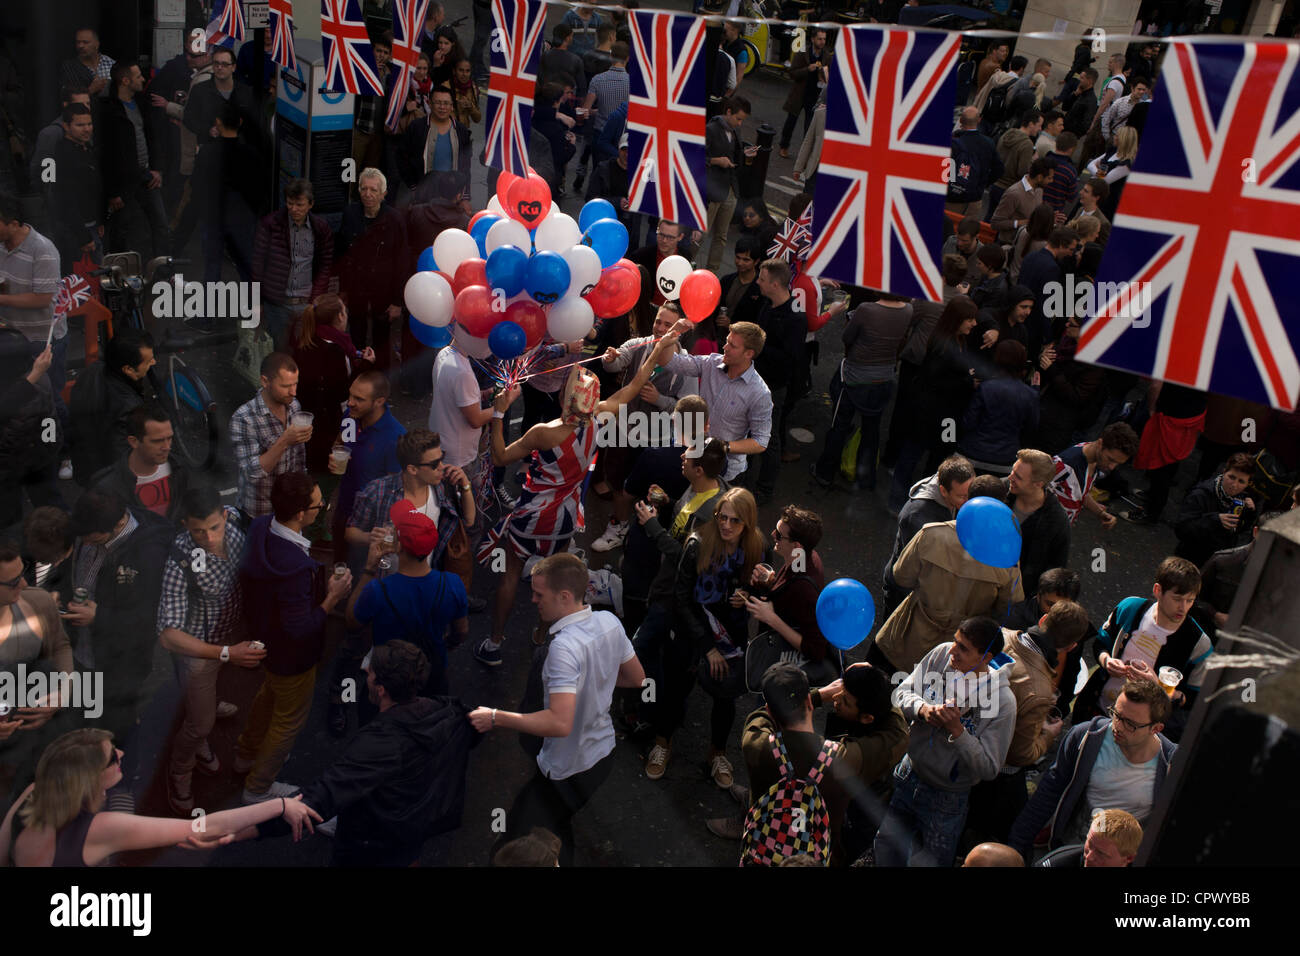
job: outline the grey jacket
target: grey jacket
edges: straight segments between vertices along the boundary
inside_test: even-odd
[[[709,160],[729,155],[735,165],[733,169],[711,164],[706,167],[706,203],[725,202],[730,192],[738,194],[737,170],[743,162],[743,146],[739,131],[730,130],[724,114],[711,118],[706,125],[706,153]],[[732,141],[727,141],[730,132]]]

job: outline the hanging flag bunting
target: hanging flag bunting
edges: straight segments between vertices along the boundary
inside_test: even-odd
[[[708,229],[704,186],[706,165],[705,130],[704,20],[691,15],[634,11],[628,21],[632,50],[628,66],[630,93],[627,120],[629,170],[634,170],[628,185],[628,209],[696,228]]]
[[[420,40],[429,0],[394,0],[392,57],[396,73],[386,119],[386,126],[390,132],[396,130],[409,94],[420,54]]]
[[[220,45],[227,39],[238,42],[245,38],[245,22],[240,0],[214,0],[212,20],[208,24],[206,35],[208,43]]]
[[[383,95],[384,91],[360,8],[359,0],[321,0],[321,33],[325,66],[322,87],[329,91],[368,95]]]
[[[1300,398],[1300,297],[1291,292],[1300,267],[1300,48],[1291,43],[1235,42],[1174,44],[1165,57],[1158,95],[1152,101],[1133,170],[1126,178],[1095,288],[1065,288],[1058,306],[1086,314],[1077,354],[1078,359],[1292,411]]]
[[[817,181],[817,200],[823,212],[806,269],[812,273],[901,295],[941,300],[941,274],[933,250],[940,248],[946,180],[943,162],[949,155],[960,33],[918,33],[901,29],[866,26],[840,30],[829,91],[825,134]]]
[[[271,59],[283,68],[292,71],[297,69],[293,32],[292,0],[270,0],[268,14],[268,26],[272,33],[272,42]]]
[[[528,171],[527,148],[536,89],[541,40],[546,18],[546,5],[538,0],[492,0],[493,27],[490,44],[490,77],[486,116],[485,164],[525,177]]]

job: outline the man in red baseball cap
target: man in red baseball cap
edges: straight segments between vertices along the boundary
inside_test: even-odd
[[[428,559],[439,543],[436,523],[404,497],[392,505],[389,514],[397,543],[395,572],[380,565],[387,547],[381,540],[373,542],[368,551],[360,587],[354,592],[346,613],[351,627],[370,625],[374,646],[398,639],[408,641],[422,650],[430,661],[430,674],[420,696],[447,696],[449,692],[446,674],[449,626],[453,633],[451,646],[459,644],[468,633],[468,603],[464,584],[458,575],[430,568]]]

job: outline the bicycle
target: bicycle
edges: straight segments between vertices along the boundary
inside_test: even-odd
[[[235,333],[198,334],[167,328],[154,346],[155,356],[167,356],[165,377],[160,384],[157,365],[148,372],[149,382],[173,425],[176,446],[184,462],[194,469],[211,470],[216,462],[220,435],[215,401],[199,373],[180,358],[180,353],[193,348],[201,341],[206,345],[216,345],[235,340]],[[150,261],[142,273],[139,253],[128,252],[106,255],[103,267],[88,274],[102,278],[101,294],[113,317],[106,323],[109,339],[115,334],[115,323],[119,321],[129,328],[147,332],[144,304],[147,289],[151,291],[155,276],[162,270],[169,274],[173,268],[188,261],[169,257],[158,257]]]

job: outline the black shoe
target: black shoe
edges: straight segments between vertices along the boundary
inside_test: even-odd
[[[1141,507],[1137,507],[1129,510],[1118,512],[1118,516],[1132,523],[1140,525],[1154,525],[1158,523],[1158,517],[1153,515],[1145,509]]]
[[[809,465],[809,472],[811,476],[818,485],[824,489],[828,489],[832,487],[834,483],[833,479],[826,479],[817,470],[816,464]]]
[[[468,596],[468,609],[470,613],[481,613],[487,608],[487,601],[480,597]]]
[[[585,178],[583,174],[578,174],[575,178],[573,184],[573,189],[577,192],[582,190],[585,182]]]
[[[331,737],[341,738],[347,733],[348,711],[347,705],[340,702],[330,702],[327,723]]]

